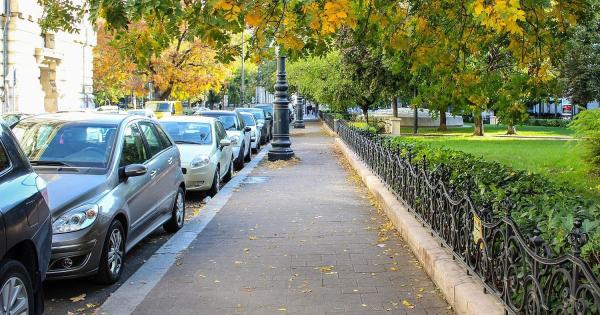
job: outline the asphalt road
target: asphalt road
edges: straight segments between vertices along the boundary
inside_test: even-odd
[[[90,279],[81,279],[49,281],[45,282],[45,314],[51,315],[58,314],[62,315],[67,314],[92,314],[108,297],[113,292],[141,267],[149,257],[167,241],[172,235],[159,228],[136,246],[127,254],[123,273],[120,281],[112,285],[108,286],[96,284]],[[186,219],[188,220],[197,215],[205,203],[202,196],[197,193],[188,194],[186,197]]]

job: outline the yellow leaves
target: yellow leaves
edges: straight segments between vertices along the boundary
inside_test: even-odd
[[[416,306],[414,305],[408,301],[407,300],[403,300],[402,303],[406,308],[412,309]]]
[[[249,26],[255,27],[260,25],[262,21],[262,16],[261,18],[260,14],[253,12],[250,13],[245,16],[246,22]]]
[[[471,6],[471,11],[473,15],[480,20],[480,24],[498,33],[507,32],[510,34],[519,35],[523,34],[523,29],[518,23],[525,20],[525,11],[522,11],[519,0],[496,0],[492,2],[486,2],[483,0],[475,0]]]
[[[302,7],[302,11],[308,16],[308,24],[311,30],[319,32],[323,35],[328,35],[334,33],[343,25],[353,28],[356,26],[356,21],[352,9],[348,0],[329,0],[323,5],[322,10],[317,3],[313,2],[307,4]]]
[[[215,4],[214,8],[217,10],[225,11],[225,15],[224,16],[226,20],[230,22],[233,21],[237,20],[241,11],[242,10],[240,6],[233,2],[228,0],[220,0]]]

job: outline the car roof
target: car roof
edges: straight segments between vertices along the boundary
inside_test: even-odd
[[[203,116],[201,115],[208,114],[219,114],[232,115],[236,115],[236,112],[232,111],[216,110],[208,110],[210,111],[206,111],[198,112],[198,115]]]
[[[217,119],[212,117],[201,116],[195,115],[197,116],[174,116],[166,117],[160,120],[159,122],[194,122],[207,123],[211,123],[217,121]]]
[[[80,123],[89,122],[98,123],[113,124],[117,125],[127,120],[132,120],[136,119],[143,118],[142,116],[126,115],[125,113],[121,114],[111,113],[104,113],[100,112],[96,113],[67,112],[66,112],[62,113],[42,114],[26,118],[21,121],[44,120],[51,119],[56,120],[60,120],[68,122],[82,122]]]

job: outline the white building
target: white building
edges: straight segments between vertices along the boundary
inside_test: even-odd
[[[5,79],[0,83],[0,112],[16,112],[35,113],[93,107],[92,88],[92,50],[96,42],[96,33],[88,22],[78,26],[79,32],[72,34],[63,32],[51,33],[44,33],[38,23],[44,12],[37,0],[0,0],[0,19],[2,23],[0,27],[0,76]]]

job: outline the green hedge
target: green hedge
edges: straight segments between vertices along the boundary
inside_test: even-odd
[[[516,170],[508,166],[459,151],[431,146],[401,137],[384,138],[385,143],[405,156],[410,149],[414,156],[413,163],[418,164],[426,155],[430,171],[436,171],[443,163],[450,174],[447,180],[447,185],[459,192],[471,191],[471,197],[478,208],[491,209],[498,218],[506,213],[501,204],[508,194],[516,207],[512,213],[512,217],[519,226],[523,233],[530,234],[535,227],[541,231],[543,237],[556,254],[564,254],[572,250],[566,239],[575,218],[581,218],[584,222],[583,226],[590,236],[590,240],[583,250],[583,254],[598,275],[600,268],[600,225],[599,208],[593,202],[578,195],[569,187],[555,183],[547,177],[529,172]]]
[[[569,120],[557,119],[540,119],[530,118],[526,121],[525,125],[535,126],[556,127],[562,127],[566,128],[570,123],[571,121]]]

